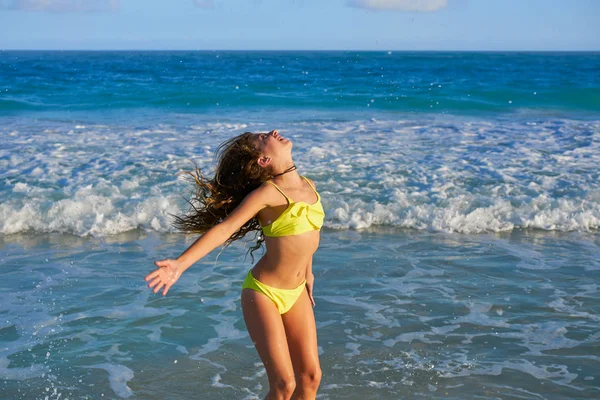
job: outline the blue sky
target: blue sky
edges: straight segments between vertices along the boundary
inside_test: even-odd
[[[305,50],[309,49],[372,50],[600,50],[600,0],[0,0],[0,49],[166,49]]]

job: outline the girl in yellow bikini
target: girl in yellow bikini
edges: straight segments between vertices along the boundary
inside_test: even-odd
[[[175,260],[155,261],[158,268],[145,277],[150,288],[165,295],[185,270],[218,246],[231,243],[250,232],[261,233],[251,253],[265,243],[267,251],[246,276],[242,286],[241,303],[248,331],[266,369],[270,387],[266,399],[315,399],[321,376],[314,313],[312,258],[319,245],[320,229],[323,223],[324,213],[320,198],[312,181],[298,174],[292,159],[292,142],[274,130],[268,133],[245,133],[224,143],[219,147],[218,165],[214,179],[206,179],[199,172],[195,175],[197,194],[191,201],[191,213],[177,218],[175,225],[185,232],[202,233],[201,237],[197,240]]]

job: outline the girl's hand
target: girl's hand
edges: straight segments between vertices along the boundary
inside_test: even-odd
[[[306,278],[306,287],[309,298],[313,307],[315,306],[315,302],[313,296],[314,275],[314,274],[310,273]]]
[[[155,261],[155,264],[158,268],[145,277],[145,281],[149,282],[148,287],[152,289],[154,287],[153,292],[156,293],[164,287],[162,295],[166,295],[170,288],[179,278],[182,272],[179,267],[179,263],[175,260],[168,260]]]

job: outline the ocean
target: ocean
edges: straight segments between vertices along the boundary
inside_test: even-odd
[[[201,51],[93,52],[1,51],[0,62],[0,399],[185,399],[262,399],[268,387],[264,369],[245,329],[239,301],[240,284],[252,264],[244,241],[210,254],[189,270],[166,297],[152,294],[143,281],[156,259],[175,257],[195,239],[172,229],[172,216],[186,210],[186,198],[194,191],[182,172],[199,167],[207,174],[214,172],[214,152],[221,141],[244,132],[277,130],[294,143],[293,154],[300,173],[314,179],[326,212],[320,247],[314,258],[316,316],[323,378],[318,399],[592,399],[600,397],[600,72],[600,53],[456,52],[267,52]]]

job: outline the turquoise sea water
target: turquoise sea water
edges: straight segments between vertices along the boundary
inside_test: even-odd
[[[0,106],[4,114],[32,111],[82,111],[137,110],[147,108],[161,112],[165,111],[214,113],[286,110],[294,113],[304,110],[339,111],[345,115],[349,112],[429,112],[473,115],[530,111],[554,114],[569,113],[596,114],[600,106],[599,81],[600,53],[473,53],[383,52],[24,52],[4,51],[0,57],[0,84],[3,88]]]
[[[0,397],[10,399],[153,398],[260,398],[266,393],[266,376],[244,327],[239,301],[239,286],[250,264],[242,242],[205,258],[164,298],[150,293],[142,280],[156,258],[177,256],[191,241],[170,227],[170,214],[182,211],[190,189],[177,173],[198,166],[210,173],[214,150],[223,140],[247,130],[266,131],[275,128],[294,142],[294,158],[301,172],[316,181],[327,216],[320,249],[315,256],[317,323],[324,376],[319,399],[412,398],[592,399],[600,397],[600,313],[599,276],[600,176],[600,53],[114,52],[0,52]]]

